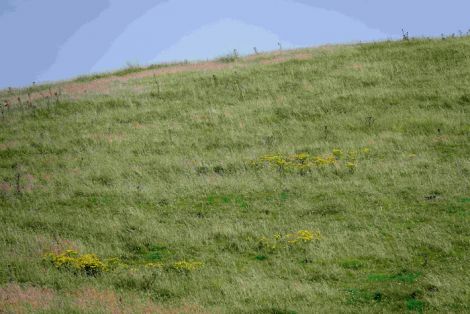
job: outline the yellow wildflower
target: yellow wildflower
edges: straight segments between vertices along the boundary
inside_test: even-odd
[[[315,240],[319,240],[321,237],[320,233],[307,230],[300,230],[295,233],[286,235],[289,240],[288,239],[288,244],[292,245],[295,244],[299,242],[304,242],[302,243],[310,242]]]
[[[309,158],[309,154],[307,153],[300,153],[296,154],[290,157],[293,159],[297,161],[303,162],[307,160]]]
[[[145,266],[145,267],[155,269],[161,269],[163,268],[163,264],[158,262],[156,263],[147,263]]]
[[[89,275],[94,275],[100,272],[105,271],[108,269],[107,265],[96,256],[97,255],[91,254],[80,255],[75,251],[71,250],[67,250],[60,254],[49,253],[45,255],[45,258],[51,262],[55,267],[69,269],[77,271],[82,271]]]
[[[336,163],[336,159],[335,156],[331,155],[325,157],[317,156],[315,159],[315,161],[318,166],[323,165],[331,165]]]
[[[354,171],[356,168],[356,164],[352,162],[347,162],[346,165],[346,167],[352,171]]]
[[[332,154],[338,159],[340,159],[342,156],[342,151],[339,149],[333,149]]]
[[[357,156],[357,152],[356,150],[352,150],[348,152],[348,158],[351,160],[356,160]]]
[[[200,262],[195,262],[181,261],[177,261],[179,262],[175,262],[172,266],[172,268],[178,271],[183,271],[187,272],[196,270],[202,267],[204,263]]]

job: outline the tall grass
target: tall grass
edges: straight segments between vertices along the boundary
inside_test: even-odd
[[[312,58],[223,70],[173,74],[158,77],[158,93],[154,77],[131,81],[108,96],[85,95],[77,99],[60,98],[58,102],[37,101],[35,108],[11,107],[0,121],[0,306],[4,310],[117,312],[122,311],[262,313],[363,312],[469,312],[469,179],[470,39],[465,37],[445,40],[409,40],[303,50]],[[83,272],[54,265],[43,257],[48,253],[60,254],[68,249],[106,262],[103,272]],[[313,241],[292,242],[292,234],[309,235],[322,235]],[[308,161],[313,163],[301,172],[291,168],[302,168]]]

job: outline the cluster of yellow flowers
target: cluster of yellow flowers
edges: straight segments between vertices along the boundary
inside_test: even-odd
[[[337,164],[338,159],[333,155],[329,155],[322,157],[323,156],[318,156],[314,157],[312,165],[318,166],[329,165],[333,165]]]
[[[162,269],[164,268],[164,264],[159,262],[152,262],[154,263],[149,263],[145,264],[145,267],[153,269]]]
[[[353,171],[357,168],[358,151],[354,150],[351,150],[346,153],[336,147],[331,153],[321,156],[313,156],[306,152],[289,155],[267,155],[263,156],[257,160],[252,161],[252,165],[259,166],[267,165],[274,166],[282,170],[297,170],[303,172],[311,170],[314,168],[325,166],[332,166],[339,168],[343,165],[351,171]],[[364,156],[369,154],[369,148],[364,148],[360,151]]]
[[[195,261],[192,262],[188,261],[177,261],[179,262],[175,262],[172,266],[172,269],[183,272],[188,272],[196,270],[202,267],[204,263]]]
[[[260,249],[264,249],[273,252],[279,249],[292,247],[315,241],[321,240],[321,235],[319,231],[299,230],[298,232],[292,233],[286,235],[276,234],[271,238],[262,237],[259,241],[258,245]]]
[[[88,275],[95,275],[104,271],[107,271],[108,269],[107,263],[99,259],[96,255],[92,254],[88,254],[80,255],[76,251],[72,250],[67,250],[59,254],[51,253],[45,254],[45,259],[51,262],[55,267],[63,269],[70,269],[70,270],[82,272]]]
[[[312,242],[312,241],[321,239],[321,235],[319,231],[318,231],[301,230],[297,232],[292,234],[288,234],[286,235],[287,243],[290,245],[294,245],[300,243]]]
[[[48,262],[52,263],[56,268],[70,270],[78,273],[82,273],[93,276],[103,272],[115,269],[119,267],[128,268],[131,266],[124,263],[118,258],[111,258],[102,260],[94,254],[85,254],[81,255],[74,250],[67,250],[59,254],[53,253],[49,253],[45,254],[44,259]],[[153,262],[144,264],[139,266],[151,269],[161,269],[174,270],[182,272],[186,271],[187,272],[197,270],[203,266],[202,262],[179,261],[166,265],[160,262]],[[134,267],[130,269],[136,270]]]

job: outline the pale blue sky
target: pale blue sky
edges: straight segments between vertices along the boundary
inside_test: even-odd
[[[401,29],[405,28],[412,36],[438,36],[443,33],[467,32],[470,28],[470,1],[465,0],[282,0],[114,0],[0,0],[0,34],[2,41],[0,52],[0,87],[29,85],[33,80],[38,82],[71,78],[78,75],[122,68],[128,63],[145,65],[150,63],[184,60],[204,60],[223,55],[236,49],[241,53],[251,53],[255,45],[261,52],[276,49],[279,41],[285,48],[313,46],[330,43],[344,43],[395,38],[400,38]]]

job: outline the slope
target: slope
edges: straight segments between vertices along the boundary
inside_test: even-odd
[[[302,54],[302,59],[277,56],[256,56],[249,59],[226,58],[227,66],[130,77],[122,81],[111,82],[107,94],[99,92],[40,97],[4,108],[0,120],[0,308],[8,311],[105,312],[230,312],[271,313],[428,311],[433,312],[469,312],[468,270],[470,190],[469,179],[470,37],[441,40],[411,40],[306,49],[285,54]],[[47,94],[47,87],[35,87],[37,92]],[[86,85],[95,82],[92,78],[81,81]],[[17,94],[25,98],[28,89]]]

